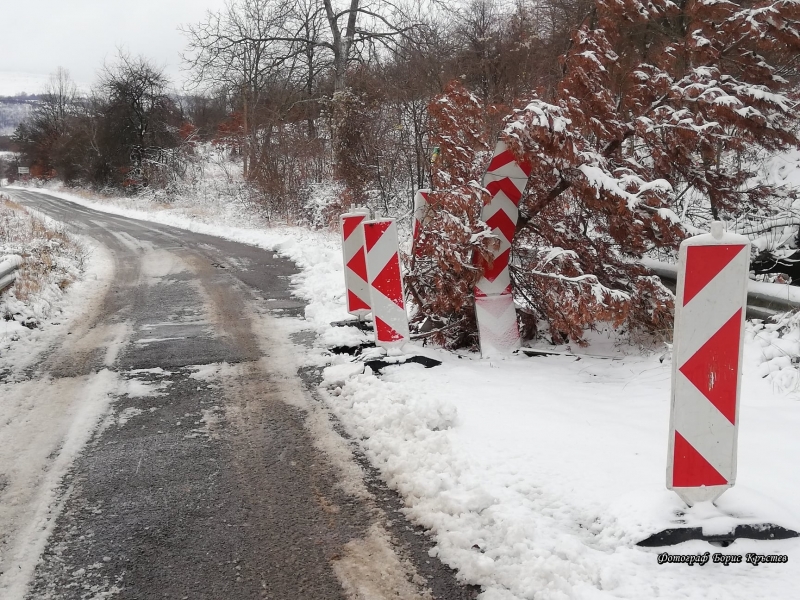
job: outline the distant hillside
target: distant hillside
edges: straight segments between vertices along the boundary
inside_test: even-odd
[[[49,76],[45,74],[0,70],[0,137],[13,134],[17,126],[29,113],[32,107],[38,100],[47,83]]]
[[[34,105],[38,100],[38,96],[19,95],[11,97],[0,97],[0,136],[8,136],[13,134],[16,128],[29,113]]]

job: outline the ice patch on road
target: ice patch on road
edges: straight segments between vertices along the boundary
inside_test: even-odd
[[[120,392],[130,398],[141,398],[163,396],[165,390],[170,383],[166,381],[159,382],[145,381],[138,379],[128,379],[122,381]]]
[[[169,374],[169,372],[160,367],[156,367],[152,368],[133,369],[126,372],[135,376],[141,374],[147,374],[162,375]]]
[[[187,266],[185,262],[179,258],[174,251],[169,250],[153,249],[153,250],[145,252],[141,258],[141,279],[149,285],[154,285],[163,279],[175,274],[187,272]]]
[[[186,339],[184,336],[176,337],[152,338],[144,338],[133,341],[137,345],[142,345],[142,346],[156,343],[160,343],[170,341]]]
[[[202,416],[200,420],[203,426],[204,430],[210,437],[214,438],[218,437],[217,429],[218,430],[223,419],[223,414],[222,409],[218,406],[213,406],[209,409],[202,409],[201,412]]]
[[[226,363],[212,363],[204,365],[195,365],[187,368],[192,370],[189,376],[192,379],[203,381],[211,381],[217,379],[220,375],[220,373],[228,370],[230,366]]]
[[[116,232],[109,229],[109,233],[119,241],[125,247],[135,253],[137,253],[143,250],[143,248],[139,240],[134,238],[126,232]],[[93,220],[89,221],[98,227],[105,228],[106,224]]]
[[[117,425],[120,427],[124,427],[127,422],[131,419],[141,414],[145,411],[134,407],[128,407],[119,414],[117,418]]]

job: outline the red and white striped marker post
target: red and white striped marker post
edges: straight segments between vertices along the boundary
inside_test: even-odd
[[[361,223],[369,217],[369,209],[363,208],[356,208],[350,213],[342,214],[340,220],[341,226],[345,284],[347,295],[347,309],[350,314],[362,318],[371,311],[369,289],[369,285],[367,280],[366,257],[364,247],[364,232]]]
[[[412,255],[417,255],[418,251],[416,247],[425,219],[427,216],[429,205],[428,195],[431,191],[428,189],[419,189],[416,194],[414,200],[414,219],[412,237]]]
[[[723,232],[722,223],[714,222],[710,233],[686,239],[680,246],[673,353],[672,389],[667,477],[667,487],[673,490],[690,506],[698,502],[713,501],[736,482],[738,421],[743,339],[750,252],[750,241],[744,236]]]
[[[482,220],[489,225],[500,240],[500,247],[495,251],[491,269],[484,264],[484,276],[478,281],[474,291],[482,357],[489,357],[508,353],[519,347],[520,339],[508,267],[512,242],[518,217],[518,205],[528,181],[531,170],[527,164],[518,163],[504,142],[500,141],[497,145],[492,159],[483,180],[483,186],[491,193],[491,199],[482,209]]]
[[[394,219],[381,219],[362,222],[365,242],[366,261],[376,344],[383,347],[400,347],[409,340],[409,326],[405,307],[403,282],[400,267],[397,229]]]

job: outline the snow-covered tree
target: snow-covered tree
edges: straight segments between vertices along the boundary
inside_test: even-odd
[[[799,145],[793,130],[796,98],[781,71],[786,56],[796,56],[800,43],[797,3],[780,1],[744,6],[724,1],[674,2],[663,0],[649,2],[598,0],[594,19],[574,32],[572,46],[563,59],[564,76],[550,103],[537,98],[510,118],[501,136],[534,168],[522,203],[515,241],[516,258],[513,268],[517,291],[536,319],[546,318],[555,337],[579,338],[583,328],[600,318],[656,331],[669,324],[670,296],[635,260],[654,248],[674,246],[682,237],[681,217],[690,202],[701,203],[714,218],[740,215],[754,209],[766,209],[777,192],[767,184],[754,181],[755,170],[741,156],[761,149],[772,152]]]
[[[536,97],[508,118],[501,135],[518,157],[532,165],[529,185],[521,201],[511,267],[524,332],[530,336],[545,324],[553,341],[582,340],[584,330],[601,320],[633,330],[669,332],[673,296],[637,260],[657,248],[675,248],[692,224],[686,218],[690,206],[700,207],[705,216],[736,218],[754,211],[768,212],[779,191],[755,177],[757,166],[747,162],[748,155],[774,152],[799,146],[794,132],[797,97],[791,85],[792,66],[800,48],[799,3],[783,0],[742,5],[724,0],[684,1],[597,0],[594,11],[573,34],[571,47],[562,59],[563,78],[548,98]],[[458,163],[438,179],[465,199],[470,183],[480,180],[475,168],[465,178]],[[470,155],[477,165],[486,147],[457,140],[451,152]],[[458,227],[469,232],[469,244],[480,238],[480,223],[457,218]],[[477,128],[462,109],[456,117],[468,139]],[[449,260],[474,277],[461,256]],[[441,276],[452,280],[455,270]],[[467,284],[453,291],[462,295]]]

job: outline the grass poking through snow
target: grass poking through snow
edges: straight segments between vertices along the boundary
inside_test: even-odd
[[[24,260],[17,273],[17,279],[11,287],[0,293],[0,317],[7,322],[14,321],[30,329],[38,327],[51,316],[64,292],[82,274],[88,254],[87,249],[58,223],[47,217],[36,213],[0,195],[0,255],[13,254],[21,255]]]

